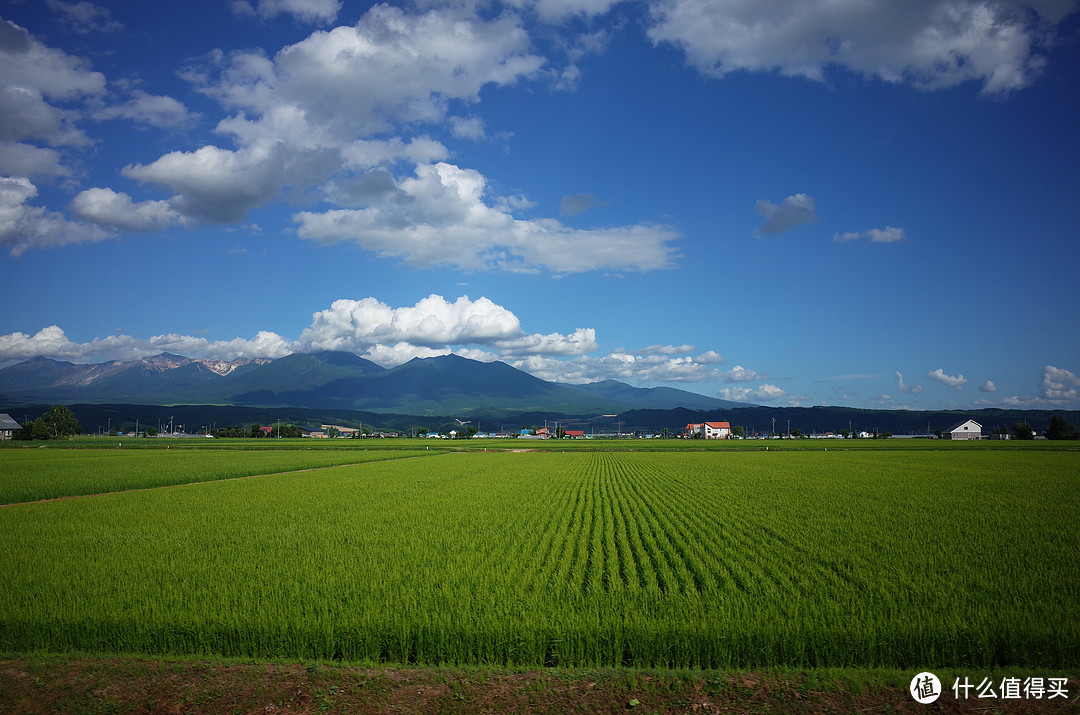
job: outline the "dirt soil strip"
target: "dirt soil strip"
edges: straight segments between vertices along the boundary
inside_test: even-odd
[[[1069,699],[956,699],[948,686],[936,703],[921,706],[907,693],[906,676],[895,672],[871,682],[852,676],[792,672],[747,673],[685,672],[662,674],[626,671],[503,670],[491,668],[382,668],[290,663],[239,663],[139,658],[98,658],[57,655],[0,659],[0,713],[206,713],[355,713],[360,715],[391,712],[430,715],[437,713],[920,713],[1026,713],[1070,715],[1080,712],[1079,681],[1069,680]]]
[[[448,453],[442,452],[432,454],[416,455],[391,459],[385,459],[284,471],[201,481],[186,482],[149,487],[128,489],[81,495],[68,495],[25,502],[17,502],[0,504],[0,508],[38,504],[61,501],[99,497],[119,494],[167,489],[173,488],[195,486],[240,480],[320,471],[413,459],[427,458]]]

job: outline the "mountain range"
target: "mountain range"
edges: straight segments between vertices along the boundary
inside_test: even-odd
[[[389,369],[351,353],[326,351],[315,353],[298,353],[277,359],[218,361],[191,358],[166,353],[133,361],[82,365],[39,357],[0,369],[0,404],[61,403],[107,404],[216,405],[310,408],[420,415],[504,415],[528,412],[548,412],[569,415],[593,415],[639,409],[721,410],[748,406],[669,387],[639,388],[611,380],[579,385],[548,382],[501,362],[481,362],[454,355],[415,359]]]

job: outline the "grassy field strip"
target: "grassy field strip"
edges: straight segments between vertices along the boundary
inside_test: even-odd
[[[43,499],[27,502],[0,503],[0,509],[10,507],[54,501],[72,499],[84,499],[107,496],[111,494],[204,485],[218,482],[276,476],[294,475],[356,466],[360,464],[372,464],[390,460],[411,459],[429,456],[436,454],[448,454],[447,452],[431,453],[403,454],[399,452],[393,452],[394,456],[386,459],[373,459],[343,464],[336,464],[257,474],[191,481],[137,488],[133,488]]]
[[[407,457],[437,454],[426,450],[365,450],[349,449],[334,451],[315,450],[268,451],[204,450],[0,450],[0,469],[5,476],[0,481],[0,504],[26,503],[44,500],[228,479]]]
[[[310,473],[300,480],[287,474],[215,482],[197,490],[153,490],[16,506],[0,511],[0,652],[97,652],[343,660],[367,662],[521,666],[698,668],[996,666],[1059,668],[1080,666],[1080,456],[1065,452],[830,452],[662,453],[474,453],[436,460],[397,460]]]

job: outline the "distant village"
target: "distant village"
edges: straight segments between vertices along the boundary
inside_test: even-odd
[[[910,438],[964,440],[1041,438],[1024,425],[1017,424],[1012,431],[997,429],[987,435],[979,422],[969,419],[942,430],[918,434],[895,435],[888,433],[847,430],[805,433],[787,424],[778,432],[775,422],[768,433],[747,432],[746,428],[723,421],[689,422],[681,432],[673,432],[666,429],[659,433],[623,432],[620,425],[613,425],[614,429],[600,430],[569,429],[558,423],[515,430],[482,431],[466,420],[454,420],[459,423],[457,428],[442,432],[419,428],[409,431],[378,431],[366,426],[355,427],[325,423],[317,429],[282,424],[239,426],[223,428],[203,427],[194,431],[170,422],[153,427],[137,425],[134,431],[119,431],[111,426],[98,428],[95,434],[117,436],[167,438],[208,438],[223,437],[339,439],[418,437],[430,439],[509,439],[532,440],[565,439],[661,439],[718,440],[741,439],[853,439]],[[33,428],[39,420],[29,421],[25,428],[7,414],[0,414],[0,440],[49,438]]]

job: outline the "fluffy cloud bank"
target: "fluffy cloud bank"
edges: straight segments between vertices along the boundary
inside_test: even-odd
[[[41,356],[78,363],[113,360],[128,361],[166,352],[195,357],[230,360],[242,357],[253,358],[266,357],[271,358],[282,357],[292,352],[290,344],[273,332],[261,331],[251,340],[239,338],[226,341],[212,341],[202,338],[173,334],[158,335],[143,340],[127,335],[117,335],[94,339],[85,343],[72,342],[60,327],[54,325],[42,329],[33,335],[17,332],[0,336],[0,363]]]
[[[69,207],[81,219],[109,230],[152,231],[178,224],[227,224],[242,221],[251,211],[289,194],[323,195],[331,209],[295,213],[298,236],[324,245],[351,240],[366,250],[419,267],[448,266],[464,270],[545,271],[561,274],[598,270],[647,271],[673,267],[678,231],[665,225],[643,224],[587,229],[571,228],[554,219],[516,217],[513,212],[533,206],[525,197],[488,195],[483,174],[445,162],[450,153],[441,143],[420,135],[407,139],[394,134],[416,134],[417,127],[445,125],[456,138],[483,139],[483,120],[451,114],[452,104],[478,104],[483,87],[508,85],[538,76],[547,60],[533,52],[522,18],[511,12],[486,20],[467,7],[440,7],[417,11],[376,4],[354,25],[318,31],[270,56],[260,51],[214,52],[184,70],[185,79],[231,114],[218,123],[217,132],[231,139],[237,148],[208,144],[193,150],[169,152],[150,162],[124,167],[123,176],[170,191],[166,200],[137,202],[124,193],[100,186],[80,193]],[[332,20],[341,6],[335,1],[266,0],[233,5],[239,12],[269,17],[285,11],[307,20]],[[158,121],[183,121],[185,109],[140,95],[127,104],[97,113],[99,117],[151,115]],[[396,176],[390,170],[402,163],[412,163],[413,174]]]
[[[24,211],[11,245],[18,250],[96,240],[119,231],[154,232],[173,225],[229,224],[284,196],[324,196],[329,208],[294,216],[300,235],[325,244],[349,239],[367,250],[425,267],[440,265],[472,270],[576,272],[596,270],[649,271],[674,265],[676,229],[652,223],[574,230],[553,218],[524,219],[513,214],[530,203],[522,197],[484,196],[484,177],[474,170],[441,163],[453,153],[422,132],[439,127],[457,139],[480,140],[486,136],[484,119],[473,111],[485,89],[538,80],[572,88],[581,71],[575,63],[584,53],[597,53],[631,22],[574,37],[567,20],[606,15],[620,0],[507,0],[485,8],[470,2],[399,7],[376,3],[351,24],[323,29],[278,50],[216,50],[191,63],[181,74],[195,90],[216,101],[223,115],[215,128],[222,141],[165,153],[124,167],[123,176],[169,193],[163,199],[146,201],[110,187],[93,187],[76,197],[69,208],[84,224],[57,240],[57,221],[73,223],[55,211]],[[1037,49],[1051,44],[1060,21],[1076,9],[1075,0],[805,0],[794,13],[787,4],[717,0],[649,0],[643,20],[653,44],[674,44],[705,75],[720,77],[735,71],[769,71],[823,82],[834,68],[930,90],[981,81],[985,94],[1002,95],[1029,85],[1045,63]],[[85,60],[51,47],[11,22],[0,21],[0,175],[31,180],[79,175],[70,155],[93,146],[85,122],[123,120],[154,128],[186,126],[199,117],[177,100],[107,80]],[[231,0],[233,13],[263,22],[286,14],[296,21],[328,25],[339,17],[342,0]],[[817,218],[813,197],[798,193],[777,204],[762,199],[756,208],[765,219],[756,236],[775,235]],[[93,2],[46,1],[56,18],[78,32],[110,32],[120,29],[107,10]],[[836,241],[894,242],[904,238],[903,228],[836,234]],[[596,200],[584,194],[563,199],[559,214],[574,217]],[[537,47],[556,47],[569,63],[560,71]],[[388,173],[402,161],[415,168],[413,176]],[[459,189],[479,183],[480,192]]]

